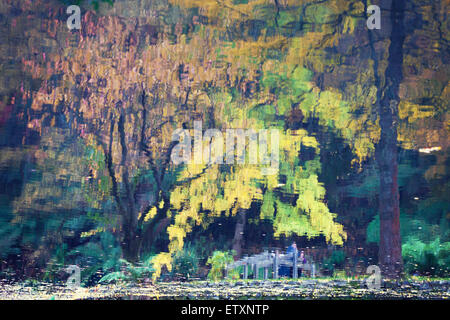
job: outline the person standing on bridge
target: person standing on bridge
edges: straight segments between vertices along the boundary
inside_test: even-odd
[[[280,266],[279,269],[279,276],[282,277],[292,277],[293,273],[293,269],[292,267],[284,266]],[[294,240],[291,245],[287,248],[286,253],[287,254],[294,253],[297,248],[296,242]]]
[[[299,255],[299,259],[298,260],[299,264],[305,264],[307,262],[305,256],[304,251],[302,250]],[[300,269],[298,275],[300,277],[302,276],[302,272],[303,268],[298,268]]]
[[[293,268],[291,267],[285,267],[285,266],[280,268],[280,272],[281,272],[283,276],[287,276],[292,277],[293,275]],[[305,264],[306,262],[304,251],[299,251],[297,250],[298,257],[298,261],[299,265],[301,264]],[[296,243],[294,240],[291,245],[287,248],[286,253],[287,254],[293,253],[296,251],[297,247]],[[302,267],[299,267],[299,271],[298,276],[301,277],[302,273]]]

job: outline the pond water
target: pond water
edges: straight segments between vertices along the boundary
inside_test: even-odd
[[[228,1],[133,1],[115,0],[112,5],[98,0],[99,6],[80,3],[80,29],[68,30],[65,1],[3,0],[0,6],[0,274],[2,285],[39,281],[64,284],[70,278],[87,287],[111,281],[158,278],[176,281],[180,277],[222,279],[225,265],[246,256],[277,250],[283,252],[294,242],[307,258],[317,264],[318,276],[356,277],[366,275],[369,265],[381,266],[383,274],[447,278],[450,266],[448,112],[450,102],[447,1],[400,1],[391,8],[382,8],[381,29],[368,30],[364,1]],[[271,293],[257,292],[259,298],[312,298],[312,290],[287,288],[288,296],[279,287]],[[335,295],[344,298],[371,298],[371,293],[325,287],[314,299]],[[386,293],[386,298],[420,297],[422,291],[432,298],[448,295],[448,289],[431,293],[420,287],[405,288],[406,293]],[[231,296],[257,297],[236,286]],[[183,287],[168,290],[167,298],[180,296]],[[236,159],[233,139],[227,139],[227,129],[236,135]],[[203,289],[191,288],[194,297],[203,297]],[[219,163],[210,161],[213,155],[224,155]],[[233,276],[244,277],[241,268]],[[134,294],[121,297],[134,300]]]

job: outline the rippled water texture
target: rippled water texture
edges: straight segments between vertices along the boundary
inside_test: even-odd
[[[5,284],[42,282],[65,284],[69,277],[68,265],[80,271],[77,280],[84,287],[111,282],[148,283],[155,280],[223,279],[225,264],[266,251],[283,253],[294,240],[308,262],[317,264],[317,277],[364,278],[369,265],[377,265],[387,277],[448,278],[450,256],[449,147],[449,0],[382,2],[381,30],[368,30],[367,1],[243,0],[153,0],[117,1],[95,5],[81,4],[81,30],[68,30],[65,1],[1,0],[0,9],[0,280]],[[252,130],[259,152],[267,147],[268,162],[243,137],[245,151],[237,161],[209,164],[200,152],[226,152],[226,129]],[[244,277],[243,266],[229,272],[235,279]],[[307,287],[297,288],[296,298],[311,294]],[[283,297],[283,283],[269,294]],[[173,155],[184,155],[185,163],[174,163]],[[335,290],[325,286],[323,298]],[[443,296],[447,289],[433,294],[433,298]],[[181,294],[169,288],[167,296]],[[274,170],[268,175],[263,172],[271,165]],[[174,140],[174,132],[184,137]],[[271,268],[268,277],[276,276]]]

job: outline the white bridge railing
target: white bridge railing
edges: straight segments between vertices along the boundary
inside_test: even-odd
[[[293,253],[285,254],[281,254],[277,251],[273,252],[264,251],[263,253],[247,257],[244,258],[226,266],[225,270],[228,276],[228,271],[242,266],[244,267],[244,273],[243,275],[244,279],[248,279],[248,271],[249,265],[253,270],[253,275],[256,280],[259,276],[258,272],[260,268],[264,268],[264,279],[269,279],[269,268],[272,267],[273,271],[273,279],[279,279],[278,271],[280,266],[293,267],[293,278],[298,278],[298,268],[310,272],[311,277],[315,277],[316,273],[316,267],[313,261],[307,258],[307,263],[302,263],[298,261],[298,250],[295,248]]]

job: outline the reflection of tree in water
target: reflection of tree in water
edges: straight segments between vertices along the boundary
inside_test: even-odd
[[[271,243],[275,245],[280,236],[307,235],[306,241],[322,235],[329,243],[342,244],[347,238],[349,246],[364,246],[367,226],[377,212],[373,208],[378,197],[377,172],[368,170],[373,166],[375,145],[379,142],[378,109],[374,107],[392,86],[385,68],[389,66],[389,32],[370,35],[365,28],[363,2],[335,0],[317,4],[307,1],[251,1],[243,2],[175,1],[116,2],[112,8],[100,6],[99,12],[83,12],[81,32],[71,32],[66,29],[64,7],[59,4],[22,1],[17,5],[7,0],[1,8],[5,18],[2,46],[10,54],[2,58],[0,120],[3,124],[2,145],[14,148],[2,155],[2,165],[21,175],[21,192],[9,204],[13,211],[10,215],[15,244],[8,242],[6,246],[30,247],[35,264],[42,266],[64,242],[72,249],[100,238],[102,233],[112,233],[120,242],[124,258],[134,262],[151,251],[172,253],[182,248],[186,237],[195,239],[195,234],[218,231],[214,221],[221,215],[234,222],[235,230],[227,241],[237,251],[244,250],[255,237],[247,231],[258,232],[268,220],[272,223]],[[402,148],[411,150],[438,145],[446,150],[445,124],[448,96],[442,9],[444,0],[423,8],[419,2],[408,4],[425,21],[434,21],[432,27],[425,23],[412,29],[406,28],[402,60],[403,79],[398,79],[398,138]],[[173,166],[170,161],[172,131],[177,128],[192,128],[194,120],[200,120],[210,128],[280,128],[281,168],[276,176],[262,177],[259,168],[248,166]],[[429,165],[411,163],[418,153],[410,152],[399,169],[405,180],[398,183],[405,196],[426,191],[418,186],[404,191],[405,181],[420,176]],[[438,152],[436,164],[429,169],[446,178],[445,152]],[[432,194],[442,209],[449,205],[436,193]],[[435,176],[428,170],[426,177],[432,191]],[[433,34],[429,49],[419,39]],[[370,184],[367,193],[358,193],[364,184]],[[405,201],[399,205],[409,211],[411,204]],[[406,13],[405,25],[415,17]]]

